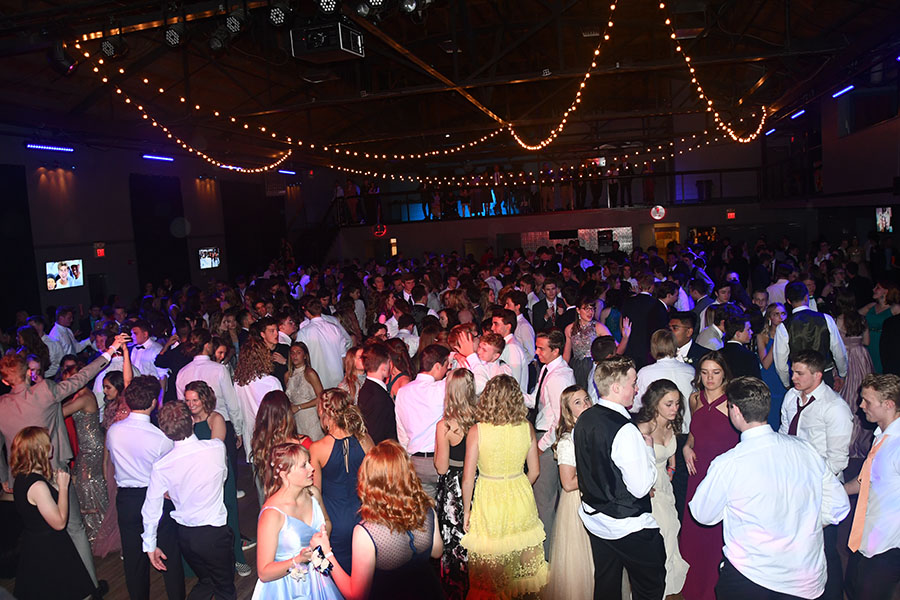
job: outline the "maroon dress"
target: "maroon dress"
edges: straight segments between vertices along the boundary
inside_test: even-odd
[[[713,527],[700,525],[693,519],[688,508],[683,520],[679,545],[682,557],[690,565],[682,592],[684,600],[716,600],[715,589],[718,578],[718,566],[722,559],[723,535],[721,522]],[[701,405],[692,415],[690,429],[694,442],[696,474],[688,476],[687,501],[691,500],[698,486],[705,476],[712,460],[737,445],[741,436],[732,426],[728,417],[717,408],[727,400],[725,394],[709,404],[703,391],[699,394]]]

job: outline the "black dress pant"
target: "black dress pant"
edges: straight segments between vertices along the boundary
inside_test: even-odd
[[[687,469],[683,453],[683,449],[688,438],[688,434],[676,434],[675,471],[672,480],[673,491],[676,511],[680,522],[684,519],[688,480],[689,475]]]
[[[821,597],[821,600],[843,600],[843,573],[841,560],[837,550],[838,525],[829,525],[823,528],[824,540],[824,550],[826,559],[827,571],[827,580],[824,593]]]
[[[117,490],[116,505],[127,589],[131,600],[150,600],[150,562],[142,547],[143,522],[141,512],[146,494],[146,488],[121,488]],[[165,500],[163,515],[160,520],[157,533],[157,546],[167,557],[165,561],[167,570],[162,572],[168,600],[183,600],[185,596],[185,587],[183,565],[176,532],[176,525],[170,515],[174,507],[170,500]]]
[[[894,548],[886,552],[867,558],[858,552],[851,554],[848,561],[846,575],[846,590],[849,600],[891,600],[900,585],[900,548]]]
[[[616,540],[601,539],[589,533],[594,565],[594,600],[607,600],[622,597],[622,577],[623,567],[627,570],[632,590],[632,600],[658,600],[664,597],[666,570],[666,553],[663,539],[658,529],[644,529]]]
[[[740,573],[728,560],[724,558],[724,563],[720,569],[719,576],[715,589],[717,600],[801,600],[800,597],[771,590],[755,583]]]
[[[236,600],[233,540],[233,533],[227,525],[190,527],[177,524],[177,536],[184,558],[196,574],[199,580],[188,596],[189,600],[208,600],[213,596],[218,600]]]

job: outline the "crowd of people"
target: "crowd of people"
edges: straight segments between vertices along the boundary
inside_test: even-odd
[[[788,240],[739,242],[723,239],[711,244],[593,252],[574,242],[479,257],[452,254],[316,265],[276,260],[261,274],[197,286],[149,285],[135,302],[112,296],[107,306],[53,308],[52,320],[22,312],[3,338],[0,477],[17,510],[8,531],[22,530],[14,582],[17,599],[102,597],[108,586],[95,575],[94,558],[120,552],[129,597],[150,598],[150,566],[162,573],[168,598],[236,598],[235,577],[257,576],[254,599],[461,598],[655,599],[677,593],[687,600],[759,598],[890,599],[900,583],[900,352],[900,296],[888,249],[876,239],[818,243],[806,252]],[[256,509],[254,491],[260,508],[256,531],[241,531],[239,512]],[[255,489],[241,490],[238,474],[249,468]],[[851,518],[849,540],[838,540],[837,525]],[[862,463],[858,474],[847,471],[852,459]],[[859,495],[852,517],[849,496]],[[255,546],[255,566],[245,556]]]

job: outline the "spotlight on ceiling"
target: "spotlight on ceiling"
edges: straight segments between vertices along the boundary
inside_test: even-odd
[[[183,45],[186,39],[186,30],[184,22],[176,22],[167,27],[164,34],[165,40],[170,47],[175,48]]]
[[[418,8],[418,0],[401,0],[400,5],[400,10],[405,13],[409,14],[415,12]]]
[[[48,52],[48,58],[52,66],[55,70],[63,75],[69,75],[75,71],[78,63],[67,50],[63,42],[58,41],[51,46]]]
[[[228,31],[234,36],[238,35],[247,25],[249,21],[247,13],[242,9],[233,10],[226,18],[225,25]]]
[[[232,35],[228,28],[224,25],[220,25],[213,33],[210,37],[209,44],[210,49],[214,52],[221,52],[225,50]]]
[[[318,9],[325,14],[333,14],[339,12],[340,6],[340,0],[317,0]]]
[[[124,56],[128,51],[128,46],[122,35],[113,35],[104,38],[100,44],[101,52],[108,58],[116,58]]]
[[[278,27],[285,26],[292,17],[293,12],[288,2],[284,1],[276,1],[271,3],[269,10],[269,21],[273,26]]]
[[[368,0],[363,0],[357,4],[355,11],[358,16],[365,18],[367,18],[371,16],[373,12],[372,7]]]

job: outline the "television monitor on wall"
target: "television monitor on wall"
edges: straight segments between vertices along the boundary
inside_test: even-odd
[[[893,233],[892,222],[892,207],[880,207],[875,209],[876,219],[876,228],[878,232],[885,233]]]
[[[210,269],[220,267],[220,252],[218,247],[211,247],[209,248],[203,248],[198,250],[200,263],[200,269]]]
[[[51,291],[56,290],[82,286],[84,283],[84,273],[81,259],[69,259],[45,263],[45,267],[47,285],[47,289]]]

